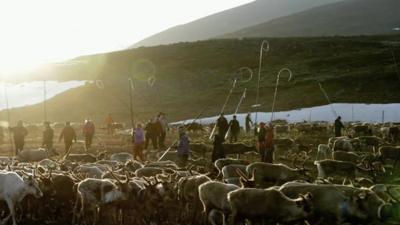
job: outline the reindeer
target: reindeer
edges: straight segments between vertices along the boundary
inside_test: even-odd
[[[6,202],[9,209],[10,213],[1,223],[6,224],[11,216],[13,223],[13,225],[17,225],[16,219],[15,206],[21,202],[27,195],[32,195],[36,198],[41,198],[43,195],[42,191],[40,190],[38,182],[35,179],[35,174],[33,171],[33,176],[22,172],[26,175],[22,177],[17,174],[18,173],[12,172],[6,172],[0,171],[0,199]]]

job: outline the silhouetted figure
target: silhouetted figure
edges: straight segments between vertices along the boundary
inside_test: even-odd
[[[266,148],[266,141],[265,136],[266,138],[267,131],[265,127],[265,123],[264,122],[260,122],[258,132],[256,128],[255,131],[256,135],[257,133],[258,146],[259,152],[261,159],[260,157],[261,162],[263,162],[265,158]]]
[[[186,133],[184,127],[180,127],[179,130],[179,140],[177,148],[178,167],[185,167],[189,158],[190,152],[190,143],[189,138]]]
[[[271,123],[267,128],[267,130],[265,138],[265,152],[263,162],[269,163],[273,163],[274,153],[274,136],[273,127]]]
[[[58,155],[58,154],[53,147],[53,143],[54,131],[50,126],[50,124],[49,122],[45,122],[44,125],[45,129],[43,132],[43,136],[42,147],[46,149],[47,151],[51,151],[54,155]]]
[[[133,155],[136,161],[138,157],[143,163],[145,160],[143,155],[143,151],[145,140],[145,136],[144,131],[142,127],[142,124],[138,123],[136,128],[134,131],[133,135],[134,145],[133,150],[134,154]]]
[[[159,140],[159,144],[158,142],[160,148],[165,148],[165,140],[167,132],[169,129],[168,123],[164,113],[160,113],[158,117],[159,124],[160,128]]]
[[[250,134],[252,125],[253,125],[253,123],[251,119],[251,115],[252,114],[248,113],[245,119],[245,124],[246,134]]]
[[[217,121],[218,133],[219,136],[225,139],[225,136],[229,128],[229,125],[227,120],[224,116],[224,114],[221,114]]]
[[[234,115],[232,120],[231,120],[229,124],[230,130],[230,141],[231,143],[236,142],[238,141],[238,137],[240,133],[240,125],[237,119],[236,115]]]
[[[105,118],[105,122],[107,129],[107,134],[109,135],[113,135],[114,131],[113,126],[114,121],[112,116],[111,114],[107,114],[109,115]]]
[[[146,131],[145,136],[145,145],[144,149],[148,149],[149,142],[151,142],[154,150],[158,148],[157,139],[156,131],[155,122],[151,120],[150,119],[146,125],[144,130]]]
[[[334,123],[335,135],[335,137],[341,137],[342,135],[342,130],[344,127],[343,123],[341,121],[341,116],[338,116]]]
[[[95,126],[93,122],[88,119],[85,122],[83,129],[83,134],[85,138],[85,148],[87,152],[91,147],[93,139],[95,132]]]
[[[227,157],[226,156],[223,144],[224,142],[224,138],[223,138],[217,134],[217,135],[214,136],[213,149],[211,157],[211,161],[214,163],[217,160],[223,158]]]
[[[23,122],[22,121],[18,121],[16,127],[11,128],[11,132],[13,133],[13,137],[15,146],[15,152],[17,156],[19,152],[23,150],[25,142],[25,138],[28,134],[28,133],[27,129],[23,126]]]
[[[162,133],[162,126],[158,116],[156,116],[153,123],[154,127],[154,132],[157,142],[156,140],[157,144],[158,144],[156,149],[162,148],[161,147],[162,145],[160,144]]]
[[[66,126],[63,129],[60,135],[59,140],[60,142],[63,138],[64,139],[65,149],[65,153],[69,152],[68,151],[72,146],[73,141],[76,142],[76,133],[75,131],[70,124],[70,122],[66,122]]]

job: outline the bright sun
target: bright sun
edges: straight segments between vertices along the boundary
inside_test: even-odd
[[[0,76],[9,77],[16,73],[22,74],[35,68],[40,64],[61,61],[83,55],[124,49],[142,39],[166,29],[184,23],[230,8],[253,1],[254,0],[189,0],[185,1],[179,0],[149,0],[143,1],[121,0],[106,1],[90,0],[37,0],[33,1],[17,0],[0,0]]]

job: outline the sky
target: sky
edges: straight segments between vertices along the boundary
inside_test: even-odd
[[[40,64],[60,61],[82,55],[111,51],[125,48],[151,35],[177,25],[186,23],[208,15],[241,5],[253,0],[106,0],[0,0],[0,74],[15,72],[24,72],[32,70]]]

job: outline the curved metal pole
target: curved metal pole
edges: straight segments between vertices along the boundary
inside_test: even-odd
[[[5,83],[3,83],[4,93],[5,100],[8,124],[9,141],[11,146],[10,146],[13,152],[14,157],[15,155],[15,150],[12,137],[11,126],[11,121],[9,105],[8,94],[7,88]]]
[[[130,103],[129,105],[130,117],[132,128],[134,128],[133,106],[133,92],[135,88],[134,85],[133,79],[129,77],[128,76],[129,91]],[[156,77],[153,75],[146,80],[148,85],[151,87],[153,87],[156,81]],[[94,82],[97,87],[97,88],[102,90],[105,88],[104,83],[102,80],[95,80]],[[118,99],[124,106],[128,107],[126,103],[122,100],[114,95],[114,97]]]
[[[337,113],[332,104],[328,95],[325,90],[322,86],[321,83],[318,83],[319,87],[321,91],[324,95],[331,108],[332,111],[335,117],[336,118],[338,114]]]
[[[284,69],[281,69],[278,73],[276,82],[274,95],[273,100],[271,114],[271,121],[272,123],[274,114],[276,99],[277,95],[279,82],[281,73],[283,72],[287,72],[289,73],[289,77],[288,82],[291,80],[292,76],[293,75],[291,70],[287,68],[282,68]]]
[[[226,98],[225,102],[222,107],[220,113],[221,114],[223,113],[228,102],[232,93],[233,93],[234,88],[236,87],[237,80],[236,78],[233,82],[232,86],[229,92],[227,97]],[[216,122],[209,137],[209,138],[211,141],[213,137],[216,130],[217,124]]]
[[[179,142],[179,139],[176,139],[171,146],[167,149],[166,150],[160,157],[157,161],[157,162],[161,161],[164,157],[172,148],[174,146]],[[192,121],[191,124],[195,123],[195,120],[196,122],[207,108],[208,110],[208,107],[204,108]],[[183,126],[187,125],[185,124],[186,120],[182,125]]]
[[[263,53],[264,51],[267,52],[269,51],[269,42],[265,40],[263,40],[260,48],[259,65],[258,74],[257,87],[256,94],[256,98],[255,105],[252,106],[257,109],[255,117],[255,124],[257,123],[258,113],[258,108],[260,107],[259,100],[259,91],[260,87],[261,73],[262,65]],[[266,45],[266,47],[263,46]]]
[[[46,103],[47,97],[47,93],[46,80],[44,80],[43,83],[43,105],[44,109],[43,107],[44,113],[44,122],[47,122],[47,107]]]
[[[132,133],[134,130],[134,126],[133,109],[133,93],[134,87],[133,80],[130,78],[128,78],[129,84],[129,89],[130,105],[130,117],[132,129]]]
[[[246,97],[246,93],[247,89],[245,88],[241,97],[237,106],[235,110],[234,115],[236,115],[243,101]],[[225,135],[225,139],[227,139],[229,135],[229,132],[231,128],[231,125],[229,125],[228,130]]]

